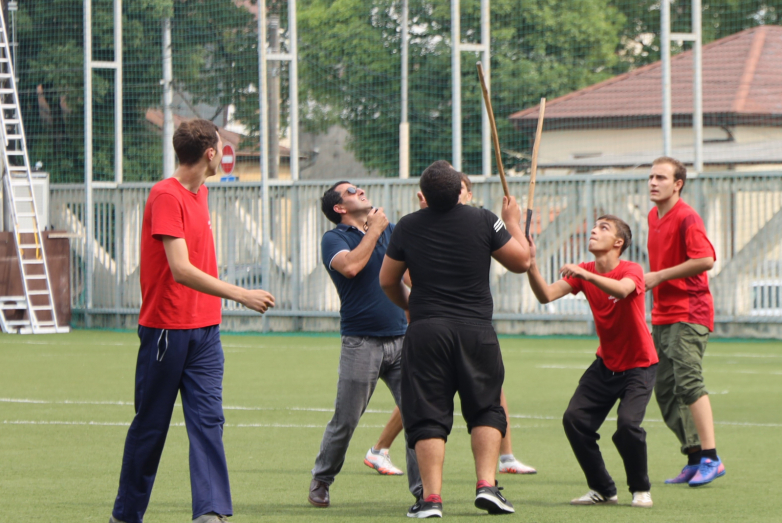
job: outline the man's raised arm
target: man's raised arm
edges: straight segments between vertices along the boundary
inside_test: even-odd
[[[533,240],[530,240],[530,267],[527,273],[531,289],[540,303],[545,304],[560,298],[572,292],[573,288],[568,283],[563,280],[559,280],[549,285],[544,279],[538,268],[536,261],[536,247]]]
[[[513,238],[500,248],[492,252],[492,257],[510,271],[518,274],[526,272],[530,266],[530,256],[529,245],[525,237],[520,224],[521,216],[521,211],[515,199],[512,195],[510,198],[503,196],[502,219],[508,231]]]
[[[349,279],[356,277],[364,268],[368,262],[374,250],[378,240],[389,223],[382,207],[369,214],[367,218],[367,231],[358,246],[352,250],[340,252],[331,260],[330,267]]]

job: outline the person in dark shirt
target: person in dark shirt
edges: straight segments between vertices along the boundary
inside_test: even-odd
[[[321,247],[323,263],[337,289],[341,301],[340,316],[342,343],[339,364],[339,374],[334,415],[327,425],[313,469],[308,501],[316,507],[328,507],[330,503],[329,489],[343,465],[349,443],[379,379],[385,380],[398,406],[401,401],[401,355],[402,343],[407,326],[406,314],[388,299],[379,286],[378,275],[394,226],[389,223],[382,209],[374,209],[364,191],[347,182],[338,182],[325,192],[321,200],[323,214],[338,226],[324,234]],[[414,451],[407,450],[407,467],[409,487],[416,499],[420,497],[422,489]]]
[[[521,212],[514,198],[503,199],[502,220],[489,211],[458,204],[461,186],[459,173],[443,160],[431,164],[422,175],[419,185],[429,207],[403,217],[393,231],[380,274],[380,285],[393,303],[409,312],[411,321],[404,342],[402,354],[402,417],[409,448],[416,448],[423,484],[423,498],[410,508],[407,516],[421,518],[442,516],[441,490],[445,443],[453,424],[454,395],[459,392],[461,409],[471,435],[477,478],[475,506],[494,514],[513,513],[513,506],[500,493],[495,481],[496,465],[507,423],[500,400],[504,371],[498,340],[492,325],[493,304],[489,283],[489,274],[492,256],[513,273],[523,273],[529,266],[529,247],[520,226]],[[414,287],[410,294],[401,280],[407,269]]]

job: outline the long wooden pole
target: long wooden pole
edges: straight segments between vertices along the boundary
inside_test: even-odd
[[[525,228],[525,236],[529,238],[531,224],[533,212],[537,165],[538,155],[542,134],[546,103],[546,98],[541,98],[539,109],[539,114],[535,139],[533,148],[529,188],[527,206],[527,218]]]
[[[509,197],[509,190],[505,175],[504,169],[502,161],[496,125],[491,102],[485,80],[482,63],[480,61],[476,63],[484,100],[492,132],[492,138],[495,156],[496,161],[505,197]]]

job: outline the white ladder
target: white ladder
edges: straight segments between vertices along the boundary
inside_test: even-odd
[[[0,132],[3,142],[1,147],[4,172],[4,190],[7,194],[12,218],[14,236],[24,296],[0,296],[0,326],[4,332],[31,334],[69,332],[69,327],[58,326],[41,231],[40,219],[33,193],[32,181],[15,77],[4,18],[0,14]],[[19,311],[26,311],[24,318],[18,318]]]

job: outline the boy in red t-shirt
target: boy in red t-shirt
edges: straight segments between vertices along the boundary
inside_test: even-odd
[[[193,523],[220,523],[233,512],[222,438],[224,419],[222,408],[222,384],[224,357],[220,340],[221,298],[230,299],[262,313],[274,305],[274,297],[264,290],[246,290],[217,279],[217,266],[208,205],[208,189],[203,185],[207,178],[215,174],[221,159],[222,143],[216,126],[208,120],[194,120],[181,124],[174,134],[173,143],[180,164],[173,177],[159,182],[152,188],[145,207],[142,229],[140,267],[142,301],[138,331],[140,341],[135,380],[135,416],[126,436],[118,493],[109,523],[141,523],[147,508],[178,392],[181,397],[190,445],[190,469]]]
[[[667,484],[689,483],[692,487],[704,485],[725,474],[725,467],[717,454],[712,411],[702,372],[702,362],[709,334],[714,324],[714,309],[706,272],[712,268],[716,257],[714,248],[708,240],[702,218],[679,197],[686,181],[686,169],[682,163],[670,157],[662,157],[654,160],[648,183],[651,199],[655,204],[648,216],[649,229],[648,244],[650,272],[645,275],[646,290],[653,290],[654,304],[652,312],[653,338],[660,360],[660,366],[655,387],[656,398],[666,423],[680,441],[682,453],[688,456],[688,463],[677,477],[666,480]]]
[[[623,459],[633,507],[652,507],[647,462],[646,432],[641,426],[654,384],[658,360],[645,318],[643,269],[636,263],[620,260],[621,255],[631,243],[632,235],[629,226],[616,216],[606,215],[599,218],[591,232],[588,248],[596,261],[562,266],[560,272],[563,278],[551,284],[546,283],[537,267],[535,246],[531,245],[531,265],[528,275],[531,287],[538,300],[545,304],[569,294],[583,292],[591,308],[600,344],[597,350],[597,358],[583,375],[563,417],[565,432],[587,480],[590,492],[570,502],[575,505],[617,504],[617,487],[606,469],[597,441],[599,437],[597,431],[615,404],[619,400],[617,427],[612,439]]]

